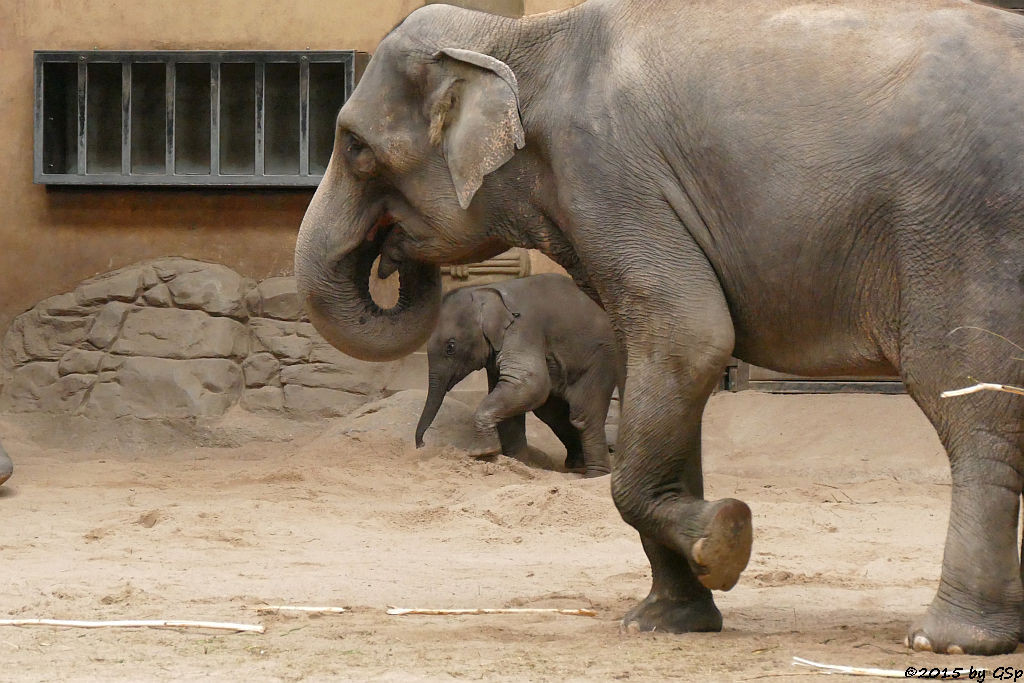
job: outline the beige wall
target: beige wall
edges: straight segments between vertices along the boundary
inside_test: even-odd
[[[524,0],[524,8],[525,14],[534,14],[557,10],[562,10],[580,4],[581,0]]]
[[[32,50],[92,49],[353,49],[372,52],[382,35],[425,0],[215,0],[0,0],[0,178],[4,178],[0,195],[0,334],[7,328],[12,318],[46,297],[71,290],[81,279],[144,259],[176,255],[223,263],[247,276],[259,278],[291,272],[294,237],[312,190],[265,191],[85,188],[48,188],[32,184],[33,96]],[[513,13],[523,12],[524,0],[466,0],[463,4]],[[553,9],[554,0],[526,0],[527,11]]]

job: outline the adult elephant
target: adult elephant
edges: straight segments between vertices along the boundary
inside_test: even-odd
[[[652,591],[624,620],[641,628],[667,631],[718,630],[722,621],[709,589],[730,589],[749,559],[750,510],[738,500],[704,501],[700,451],[701,411],[730,355],[779,371],[809,375],[898,373],[939,433],[950,458],[953,479],[951,517],[938,594],[908,634],[913,648],[954,653],[1002,653],[1014,650],[1021,634],[1022,588],[1015,533],[1024,472],[1024,402],[991,391],[942,401],[940,391],[979,381],[1022,382],[1024,366],[993,332],[1020,341],[1024,334],[1024,17],[960,0],[766,0],[762,2],[643,0],[591,0],[569,11],[515,20],[438,5],[417,10],[385,38],[338,119],[333,159],[303,221],[295,254],[300,293],[317,328],[338,348],[356,357],[381,361],[409,353],[427,339],[438,312],[440,264],[483,260],[513,245],[540,249],[560,263],[604,305],[628,354],[628,375],[612,491],[621,516],[638,530],[653,570]],[[401,272],[401,293],[394,309],[380,310],[367,293],[371,263],[379,256],[381,273]]]

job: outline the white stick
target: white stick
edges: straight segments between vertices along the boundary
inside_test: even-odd
[[[252,608],[259,610],[288,611],[294,611],[314,613],[331,613],[338,614],[347,612],[346,608],[341,607],[321,606],[297,606],[275,605],[256,605]]]
[[[820,669],[825,671],[851,675],[880,677],[887,678],[906,678],[906,671],[891,670],[887,669],[866,668],[836,665],[822,664],[798,657],[794,656],[791,663],[795,666],[797,665]]]
[[[947,398],[961,396],[976,393],[982,391],[998,391],[1020,395],[1024,395],[1024,388],[1008,385],[989,383],[980,383],[963,389],[943,391],[940,395],[941,398]]]
[[[178,620],[131,620],[89,621],[46,619],[0,619],[0,626],[59,626],[83,628],[128,628],[139,627],[162,628],[192,628],[222,630],[241,632],[265,633],[263,624],[253,625],[213,622]]]
[[[440,609],[404,608],[388,607],[387,615],[481,615],[504,614],[558,614],[574,616],[583,616],[594,617],[598,614],[594,610],[586,609],[531,608],[480,608],[458,609]]]

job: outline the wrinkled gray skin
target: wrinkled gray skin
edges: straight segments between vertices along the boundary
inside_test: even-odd
[[[767,0],[750,4],[728,0],[592,0],[570,10],[516,21],[433,4],[415,12],[383,41],[338,119],[333,159],[303,221],[296,252],[297,282],[315,324],[338,348],[362,358],[394,358],[425,342],[438,312],[438,264],[488,258],[511,245],[538,248],[563,265],[605,308],[628,355],[628,374],[611,492],[622,517],[638,530],[653,570],[652,590],[624,621],[641,629],[681,632],[722,627],[709,589],[730,589],[749,559],[750,510],[738,500],[704,501],[700,449],[701,412],[731,353],[758,366],[805,375],[898,373],[944,443],[952,468],[951,515],[937,596],[907,634],[914,649],[956,653],[1006,653],[1018,645],[1024,599],[1015,535],[1024,476],[1024,401],[995,391],[942,400],[939,392],[981,381],[1022,383],[1024,368],[1012,347],[979,327],[1021,342],[1024,332],[1024,16],[959,0]],[[404,292],[396,309],[383,313],[366,298],[368,266],[379,253],[383,272],[400,269]]]
[[[605,428],[612,392],[619,385],[620,365],[613,332],[604,311],[567,278],[556,274],[544,274],[485,286],[460,288],[448,294],[441,305],[439,321],[427,345],[429,365],[428,395],[416,431],[416,447],[423,445],[423,436],[437,414],[447,392],[471,372],[486,368],[489,392],[475,413],[475,428],[484,435],[497,431],[503,454],[519,458],[526,449],[525,413],[531,411],[549,426],[566,448],[565,469],[594,477],[610,473]]]
[[[0,443],[0,484],[2,484],[9,479],[13,472],[13,463]]]

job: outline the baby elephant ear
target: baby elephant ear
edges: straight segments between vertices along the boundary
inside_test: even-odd
[[[436,58],[450,69],[450,77],[446,78],[432,105],[430,135],[432,143],[440,146],[450,172],[461,208],[466,209],[488,173],[493,172],[511,159],[515,150],[525,147],[525,137],[519,111],[518,82],[510,67],[494,57],[465,49],[445,48],[435,54]]]
[[[493,351],[498,353],[502,348],[506,332],[518,316],[509,309],[499,291],[488,287],[478,288],[473,293],[473,298],[478,306],[479,324],[485,338]]]

